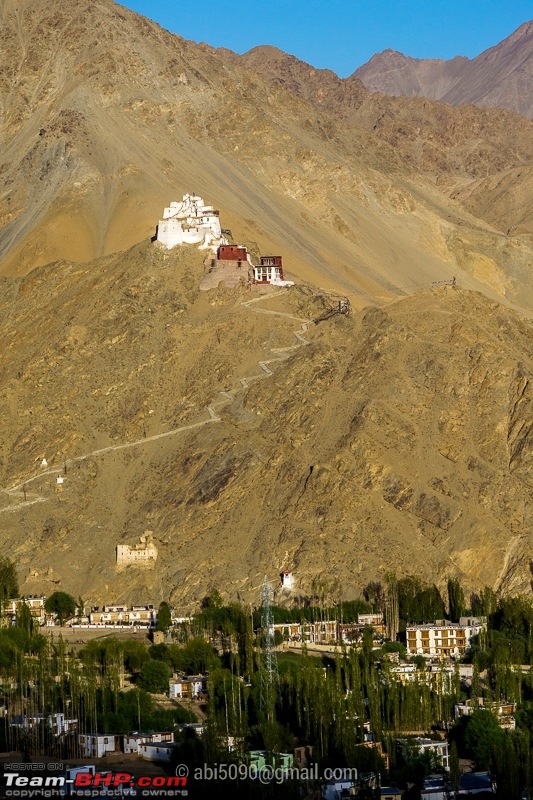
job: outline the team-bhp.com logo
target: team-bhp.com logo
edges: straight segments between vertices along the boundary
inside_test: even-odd
[[[4,777],[5,784],[8,790],[8,796],[17,797],[41,797],[39,790],[62,788],[69,786],[73,795],[79,792],[85,793],[81,790],[97,790],[104,789],[113,790],[127,789],[165,790],[165,796],[171,796],[173,789],[184,789],[187,785],[187,774],[178,774],[174,776],[144,776],[136,777],[126,772],[79,772],[72,779],[61,776],[30,776],[12,772],[5,772]]]
[[[107,788],[117,788],[121,786],[164,789],[183,788],[187,786],[187,776],[175,775],[177,776],[142,776],[135,778],[129,773],[124,772],[110,773],[97,773],[93,775],[90,773],[80,773],[75,776],[73,784],[75,788],[95,788],[104,786]]]

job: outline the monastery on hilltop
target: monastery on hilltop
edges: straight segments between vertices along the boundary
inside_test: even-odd
[[[199,249],[211,250],[213,255],[209,263],[209,271],[204,275],[200,284],[200,290],[208,290],[216,287],[221,283],[229,287],[234,287],[245,280],[248,285],[268,285],[280,287],[292,286],[294,282],[284,280],[282,261],[282,256],[261,256],[259,265],[254,265],[245,246],[230,244],[223,234],[230,231],[223,231],[220,224],[219,212],[211,206],[205,205],[203,198],[193,194],[185,194],[181,203],[173,201],[165,210],[157,228],[156,240],[169,250],[179,245],[198,245]]]
[[[222,234],[219,217],[219,212],[212,207],[205,204],[202,198],[194,194],[185,194],[181,203],[173,201],[170,206],[164,209],[163,218],[158,225],[156,239],[168,249],[185,244],[197,244],[200,249],[215,248],[222,244],[228,243]]]

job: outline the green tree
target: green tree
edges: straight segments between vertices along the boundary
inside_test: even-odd
[[[205,609],[222,608],[223,604],[222,596],[218,590],[214,590],[210,595],[206,595],[203,599],[201,605],[201,609]]]
[[[450,781],[453,789],[456,790],[459,788],[460,777],[461,773],[457,745],[455,741],[452,741],[450,749],[449,764]]]
[[[493,756],[497,786],[497,797],[506,800],[520,800],[522,793],[521,789],[524,784],[524,777],[521,773],[521,767],[516,746],[520,743],[516,735],[506,734],[494,752]]]
[[[171,612],[169,605],[164,601],[160,603],[157,614],[156,630],[166,632],[170,629],[172,623],[172,619]]]
[[[71,595],[64,592],[59,591],[54,593],[45,600],[45,609],[48,613],[54,613],[62,626],[66,618],[74,616],[76,609],[76,601]]]
[[[502,744],[504,734],[498,723],[496,716],[490,711],[486,709],[477,709],[470,717],[467,724],[464,736],[465,745],[472,755],[479,769],[484,770],[491,768],[494,753]]]
[[[414,576],[403,578],[397,583],[399,610],[399,616],[402,623],[399,628],[404,629],[406,624],[428,622],[444,618],[444,604],[438,589],[435,585],[427,585]]]
[[[463,616],[465,612],[465,603],[464,592],[458,580],[454,578],[450,578],[447,583],[448,599],[449,613],[451,621],[458,622],[461,616]]]
[[[169,653],[172,664],[175,670],[189,674],[202,674],[220,664],[220,660],[216,654],[212,646],[202,638],[195,638],[190,640],[183,648],[176,645],[169,645]]]
[[[18,596],[19,592],[18,579],[14,562],[7,558],[0,558],[0,603],[3,605],[5,601]]]
[[[149,660],[144,665],[140,673],[138,680],[139,685],[148,692],[157,693],[167,693],[169,688],[169,682],[171,674],[169,667],[165,662],[161,661]]]
[[[17,607],[16,618],[16,626],[23,629],[31,635],[34,629],[34,620],[31,614],[31,610],[28,604],[24,602]]]

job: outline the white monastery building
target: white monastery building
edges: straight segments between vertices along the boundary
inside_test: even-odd
[[[260,264],[254,265],[245,245],[230,244],[224,234],[232,235],[230,231],[221,228],[218,210],[205,204],[203,198],[193,194],[184,194],[181,202],[172,201],[163,213],[163,219],[159,221],[157,228],[156,241],[169,250],[181,245],[195,245],[200,249],[211,251],[210,268],[200,281],[200,290],[205,291],[218,287],[221,283],[230,288],[245,283],[250,288],[260,285],[279,287],[287,287],[295,285],[292,281],[285,280],[283,271],[282,256],[260,256]]]
[[[282,261],[282,256],[261,256],[259,265],[253,267],[254,275],[254,284],[269,284],[280,287],[291,286],[295,284],[291,281],[284,280]]]
[[[205,205],[203,198],[193,194],[185,194],[181,202],[171,202],[169,207],[164,209],[163,220],[159,221],[156,239],[168,249],[185,244],[198,245],[200,249],[216,248],[220,245],[229,244],[222,234],[220,223],[219,214],[212,206]]]

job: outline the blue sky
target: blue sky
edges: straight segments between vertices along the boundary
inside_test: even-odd
[[[473,57],[505,38],[522,23],[533,18],[533,0],[384,0],[217,0],[197,0],[193,3],[182,0],[125,0],[121,4],[154,20],[167,29],[188,39],[205,42],[216,47],[226,47],[240,53],[260,44],[272,44],[319,68],[328,68],[345,78],[375,53],[390,47],[413,57],[452,58],[455,54]]]

